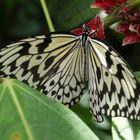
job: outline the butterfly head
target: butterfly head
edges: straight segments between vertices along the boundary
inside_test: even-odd
[[[93,30],[88,26],[84,24],[83,27],[83,35],[89,36],[92,37],[96,36],[96,34],[97,30]]]
[[[91,31],[90,27],[86,26],[88,25],[83,24],[83,34],[86,35],[90,35]]]

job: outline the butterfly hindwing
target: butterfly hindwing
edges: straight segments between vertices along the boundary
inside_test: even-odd
[[[83,62],[83,50],[78,47],[79,41],[76,36],[72,35],[62,34],[52,34],[48,35],[38,36],[27,39],[22,40],[16,43],[8,45],[8,46],[0,50],[0,77],[6,77],[15,78],[26,83],[30,86],[35,88],[39,90],[45,94],[69,106],[71,106],[80,99],[83,92],[84,87],[83,80],[83,67],[84,69]]]
[[[139,85],[133,73],[129,67],[120,55],[113,50],[108,44],[102,42],[95,39],[90,39],[89,43],[90,47],[89,63],[89,67],[90,73],[89,77],[93,77],[89,80],[90,100],[89,98],[90,105],[90,109],[94,116],[97,121],[99,122],[103,121],[102,113],[103,114],[105,114],[109,116],[119,116],[126,117],[132,119],[140,119],[140,92],[139,94],[140,89]]]

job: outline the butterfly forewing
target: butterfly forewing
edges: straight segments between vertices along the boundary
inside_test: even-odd
[[[89,98],[90,108],[91,111],[94,115],[95,119],[99,122],[103,121],[102,113],[103,114],[105,114],[109,116],[118,116],[127,117],[131,119],[140,119],[140,88],[138,83],[132,71],[127,64],[119,54],[114,51],[111,47],[105,43],[102,42],[94,39],[90,39],[89,42],[90,49],[89,62],[89,76],[91,79],[89,80],[90,100]]]
[[[17,43],[11,44],[4,48],[0,50],[0,77],[6,77],[15,78],[26,83],[31,86],[39,90],[45,94],[69,106],[73,105],[73,104],[79,100],[83,92],[84,86],[83,76],[84,70],[83,56],[84,54],[82,49],[78,46],[80,41],[77,36],[64,34],[52,34],[50,35],[38,36],[27,39],[22,40]]]

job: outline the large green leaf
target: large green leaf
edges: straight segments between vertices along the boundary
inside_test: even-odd
[[[72,111],[71,112],[68,108],[44,95],[20,82],[16,80],[12,80],[2,79],[0,81],[0,140],[98,140],[98,139],[95,135]]]

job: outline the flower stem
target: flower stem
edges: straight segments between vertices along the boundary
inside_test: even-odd
[[[55,30],[50,16],[47,5],[45,2],[45,0],[40,0],[42,6],[46,19],[49,29],[50,32],[54,32]]]

